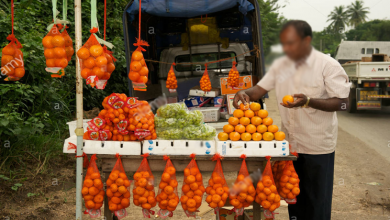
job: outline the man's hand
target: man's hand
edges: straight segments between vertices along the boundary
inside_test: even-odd
[[[287,108],[301,107],[302,106],[306,104],[307,100],[307,96],[306,96],[303,94],[294,94],[293,97],[295,98],[294,102],[291,102],[293,103],[287,101],[287,105],[283,103],[279,103],[283,106]]]
[[[250,99],[250,98],[245,92],[245,90],[240,90],[242,91],[237,92],[233,100],[233,105],[236,109],[240,109],[239,108],[238,102],[241,101],[245,106],[247,102],[249,105]]]

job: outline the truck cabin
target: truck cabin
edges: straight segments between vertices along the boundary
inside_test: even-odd
[[[390,55],[390,42],[388,41],[341,41],[341,42],[336,51],[336,54],[335,59],[341,64],[348,63],[346,62],[353,61],[361,61],[363,57],[371,57],[373,53],[374,54],[386,54]]]

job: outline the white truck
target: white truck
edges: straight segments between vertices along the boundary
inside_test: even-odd
[[[351,91],[350,90],[348,112],[352,113],[358,110],[365,110],[369,109],[378,110],[385,106],[390,106],[390,62],[354,62],[356,63],[343,64],[342,66],[345,70],[349,78],[350,82],[352,82]]]

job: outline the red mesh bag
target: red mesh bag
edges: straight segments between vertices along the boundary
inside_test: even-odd
[[[76,157],[76,158],[79,157],[83,157],[83,168],[88,168],[89,166],[89,162],[88,157],[85,153],[84,151],[83,154],[81,156],[77,156],[76,154]],[[69,150],[74,149],[75,151],[75,152],[77,155],[77,145],[74,144],[70,142],[69,141],[67,150]]]
[[[246,155],[244,154],[239,157],[243,159],[243,161],[241,167],[236,180],[233,186],[230,190],[229,196],[230,202],[234,207],[233,211],[234,210],[236,214],[236,216],[243,215],[244,208],[249,206],[254,200],[255,199],[256,191],[254,187],[251,179],[249,175],[245,159],[246,159]]]
[[[99,217],[101,213],[100,210],[103,204],[104,196],[103,183],[101,179],[101,176],[98,169],[96,165],[96,160],[97,158],[95,153],[91,158],[84,181],[82,191],[82,195],[84,199],[86,210],[85,214],[89,214],[92,217]]]
[[[200,81],[200,86],[201,90],[205,91],[206,92],[210,91],[211,89],[211,84],[207,69],[207,64],[205,64],[205,70],[203,75]]]
[[[209,195],[206,198],[206,202],[208,203],[210,207],[214,209],[215,214],[219,215],[219,208],[223,207],[225,204],[228,197],[229,192],[229,188],[226,182],[226,180],[224,176],[222,168],[221,161],[222,158],[220,154],[215,154],[212,158],[213,161],[217,161],[217,162],[211,177],[208,182],[208,185],[206,189],[206,193]]]
[[[201,205],[203,194],[205,191],[203,184],[203,179],[199,169],[195,160],[195,154],[191,154],[190,156],[192,159],[184,170],[184,183],[182,187],[182,193],[180,201],[183,209],[185,213],[188,217],[196,217],[197,210]]]
[[[227,81],[228,82],[228,86],[233,87],[238,87],[239,85],[239,73],[236,67],[236,61],[233,61],[232,63],[232,67],[230,71],[229,72],[228,78]]]
[[[130,207],[130,188],[131,182],[128,178],[125,172],[122,164],[121,159],[119,153],[115,156],[118,158],[106,182],[106,194],[108,198],[109,210],[115,214],[119,219],[125,217],[127,214],[125,208]]]
[[[1,68],[1,74],[3,75],[7,75],[7,77],[4,81],[17,81],[21,79],[25,74],[25,71],[23,59],[23,54],[21,50],[20,50],[22,47],[21,43],[17,40],[13,34],[12,34],[7,37],[7,40],[11,41],[10,42],[10,43],[2,49]]]
[[[272,170],[270,160],[271,156],[266,156],[267,162],[266,166],[262,174],[261,178],[257,184],[256,191],[256,197],[255,201],[263,207],[264,211],[264,217],[269,218],[273,219],[274,217],[273,211],[279,207],[280,205],[280,196],[278,193],[272,173]]]
[[[296,202],[296,196],[298,196],[300,192],[299,184],[300,180],[296,172],[292,161],[287,161],[282,173],[282,175],[279,180],[277,184],[278,185],[278,191],[281,197],[289,204],[295,204]]]
[[[165,168],[160,181],[159,186],[158,194],[156,198],[158,205],[160,209],[157,214],[162,218],[173,217],[173,212],[176,208],[179,202],[178,192],[177,189],[178,183],[176,179],[176,170],[168,156],[162,157],[167,161]]]
[[[146,91],[146,84],[148,81],[148,75],[149,71],[146,64],[142,51],[147,51],[141,46],[149,46],[147,42],[142,40],[137,40],[137,43],[134,43],[134,46],[138,46],[136,50],[132,53],[130,67],[130,71],[128,76],[131,81],[133,82],[133,86],[134,90],[142,91]]]
[[[177,81],[173,67],[173,66],[177,64],[173,63],[170,68],[170,72],[169,70],[166,83],[166,88],[168,88],[170,92],[176,92],[177,85]]]
[[[272,171],[274,178],[274,180],[278,189],[279,189],[279,182],[281,175],[282,177],[283,170],[286,164],[286,161],[276,161],[272,166]]]
[[[133,203],[137,206],[141,206],[144,217],[150,218],[150,214],[154,215],[154,211],[150,210],[151,208],[156,206],[157,202],[155,198],[154,183],[154,177],[152,173],[148,163],[147,158],[150,154],[142,154],[143,159],[139,167],[133,177],[135,182],[133,189]]]
[[[59,77],[59,75],[57,74],[60,69],[65,69],[63,68],[67,67],[68,63],[67,55],[65,47],[65,40],[63,36],[60,32],[59,28],[57,24],[54,24],[53,26],[47,35],[42,39],[42,43],[44,47],[44,55],[46,59],[46,66],[48,67],[48,71],[56,74],[51,75],[54,77]],[[53,71],[50,70],[53,69]]]
[[[69,62],[74,54],[73,42],[72,38],[71,38],[66,30],[66,29],[70,28],[66,25],[65,24],[65,29],[62,31],[61,36],[64,38],[65,42],[65,49],[68,62]],[[63,29],[63,25],[61,24],[59,24],[57,25],[59,29]]]

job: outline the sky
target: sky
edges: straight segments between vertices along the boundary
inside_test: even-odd
[[[356,0],[279,0],[280,5],[285,5],[285,7],[278,10],[282,15],[288,19],[298,19],[307,21],[311,26],[314,31],[322,31],[331,22],[327,22],[328,18],[327,17],[334,8],[336,6],[344,5],[345,6],[349,5]],[[390,19],[390,14],[389,10],[390,6],[390,0],[364,0],[364,6],[369,8],[370,13],[368,15],[369,20],[380,19]]]

